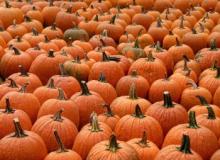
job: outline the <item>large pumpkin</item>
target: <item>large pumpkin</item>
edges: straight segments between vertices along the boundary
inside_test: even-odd
[[[63,110],[61,109],[53,115],[46,115],[38,119],[33,125],[31,130],[41,136],[45,143],[48,150],[49,151],[55,151],[57,148],[57,144],[54,136],[53,135],[53,129],[56,129],[59,134],[61,137],[66,147],[70,149],[72,146],[76,136],[78,133],[77,127],[76,127],[74,123],[67,118],[61,116]]]
[[[122,141],[117,141],[115,134],[110,137],[110,140],[106,140],[99,143],[92,147],[87,157],[87,160],[98,160],[96,159],[103,160],[111,160],[111,157],[114,157],[115,160],[139,160],[138,154],[133,147]]]
[[[23,128],[21,127],[19,119],[15,118],[12,123],[14,123],[15,132],[10,134],[6,136],[0,140],[0,160],[16,160],[14,159],[21,160],[42,160],[47,154],[47,149],[44,142],[40,136],[34,132],[23,130]]]

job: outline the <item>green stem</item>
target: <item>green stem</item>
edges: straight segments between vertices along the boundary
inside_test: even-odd
[[[208,112],[208,119],[216,119],[216,116],[214,111],[212,107],[208,106],[207,108]]]
[[[91,94],[85,81],[81,81],[80,83],[81,89],[82,91],[80,92],[82,92],[81,95],[86,95],[87,96],[91,95]]]
[[[10,102],[8,96],[6,99],[6,107],[4,113],[11,114],[15,112],[16,111],[12,108],[11,107]]]
[[[145,117],[145,116],[142,112],[140,107],[138,103],[135,108],[135,111],[133,115],[134,117],[139,118],[141,119]]]
[[[203,96],[197,95],[196,97],[198,98],[201,104],[201,105],[205,106],[209,106],[208,102],[206,100]]]
[[[13,121],[15,129],[15,135],[13,135],[13,137],[22,138],[27,136],[29,136],[25,134],[23,129],[22,128],[20,124],[20,122],[18,118],[14,118]]]
[[[61,116],[64,110],[63,107],[62,109],[55,113],[53,117],[51,118],[55,121],[62,122],[63,121],[62,116]]]
[[[149,51],[148,55],[147,56],[147,61],[149,61],[153,62],[155,59],[153,56],[152,51]]]
[[[105,76],[102,72],[99,77],[98,81],[105,83],[106,81],[106,80]]]
[[[182,143],[179,149],[179,151],[180,151],[186,154],[192,154],[191,150],[190,149],[190,139],[188,135],[183,134],[182,141]]]
[[[197,124],[195,113],[195,111],[190,111],[189,114],[189,124],[188,128],[191,128],[196,129],[200,128]]]
[[[54,135],[57,143],[59,147],[58,152],[58,153],[67,152],[69,151],[65,148],[65,147],[57,131],[58,130],[54,130]]]
[[[164,103],[163,106],[167,108],[171,108],[175,105],[173,105],[171,96],[169,92],[168,91],[164,91],[163,95],[164,99]]]
[[[137,38],[135,41],[134,48],[141,48],[139,46],[139,42]]]
[[[18,91],[21,93],[26,93],[26,88],[27,90],[28,83],[24,83],[26,84],[22,85],[21,89]]]
[[[47,88],[55,89],[56,88],[54,84],[54,79],[51,78],[48,83],[47,86]]]

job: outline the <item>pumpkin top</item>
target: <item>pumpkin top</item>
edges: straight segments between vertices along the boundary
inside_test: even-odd
[[[54,84],[54,80],[55,79],[51,78],[48,83],[47,86],[47,88],[55,89],[56,88]]]
[[[207,108],[208,112],[208,119],[212,120],[216,119],[216,116],[214,111],[212,107],[208,106]]]
[[[59,147],[60,148],[56,151],[59,153],[68,152],[68,151],[65,147],[57,131],[58,130],[54,130],[54,135],[57,143]]]
[[[8,87],[14,88],[18,88],[17,84],[16,83],[13,79],[9,78],[8,79],[10,82]]]
[[[105,75],[102,73],[101,72],[98,80],[99,81],[105,83],[107,82],[106,79]]]
[[[68,75],[65,69],[64,68],[64,64],[59,64],[59,67],[62,78],[63,77],[69,76]]]
[[[83,95],[87,96],[91,95],[91,94],[85,81],[81,81],[80,84],[82,92],[81,90],[82,93],[80,94]]]
[[[135,112],[131,115],[137,118],[140,118],[141,119],[145,117],[145,116],[142,112],[140,107],[138,103],[135,108]]]
[[[55,57],[54,52],[54,50],[50,49],[48,52],[48,57],[52,58]]]
[[[178,148],[177,149],[182,152],[186,154],[192,154],[191,150],[190,149],[190,139],[188,135],[183,134],[182,141],[182,143],[180,147]]]
[[[155,59],[152,53],[152,51],[148,51],[150,52],[147,54],[147,61],[153,62]]]
[[[116,136],[115,135],[111,135],[110,137],[109,144],[107,150],[114,153],[119,149],[120,149],[119,145],[118,145]]]
[[[10,102],[8,96],[6,99],[6,107],[4,113],[11,114],[15,112],[15,110],[11,107]]]
[[[210,42],[210,50],[213,51],[217,51],[218,50],[216,42],[216,39],[212,39]]]
[[[20,122],[18,118],[14,118],[13,121],[15,129],[15,134],[11,137],[24,138],[22,137],[26,137],[29,135],[25,134],[25,133],[20,124]]]
[[[207,101],[203,96],[197,95],[196,97],[198,98],[201,104],[201,105],[205,106],[209,106],[208,102]]]
[[[29,76],[27,72],[23,66],[21,65],[18,66],[20,71],[20,76],[27,77]]]
[[[23,84],[19,91],[21,93],[26,93],[26,88],[27,90],[28,83],[24,83],[26,84]]]
[[[62,116],[60,115],[63,113],[64,109],[63,108],[61,109],[57,112],[55,113],[53,117],[50,117],[55,121],[62,122],[63,120]]]
[[[195,116],[195,111],[190,111],[189,114],[189,123],[188,128],[196,129],[200,128],[197,123]]]
[[[147,139],[147,134],[145,130],[143,133],[143,135],[140,141],[136,143],[140,144],[138,145],[140,146],[144,148],[144,147],[148,147],[148,146],[147,142],[148,144]]]
[[[110,105],[105,103],[105,104],[102,105],[106,108],[105,116],[106,115],[108,117],[113,117],[114,115],[114,114],[111,109]]]
[[[56,99],[61,100],[66,100],[63,89],[62,88],[58,88],[58,93],[59,91],[58,98]]]
[[[217,70],[216,78],[220,78],[220,67],[218,65]]]
[[[163,106],[167,108],[171,108],[174,107],[173,102],[172,104],[172,99],[170,93],[167,91],[166,90],[163,94],[164,99],[164,103]]]
[[[136,90],[136,86],[134,82],[133,82],[130,87],[129,94],[129,98],[135,100],[133,99],[138,99],[138,98]]]
[[[90,128],[91,132],[98,132],[102,131],[100,128],[98,121],[97,115],[94,111],[91,115],[90,120],[91,130]]]

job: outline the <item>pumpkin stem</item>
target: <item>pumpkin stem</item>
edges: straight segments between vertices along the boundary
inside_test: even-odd
[[[199,23],[199,26],[201,30],[201,32],[204,32],[205,30],[205,28],[203,24],[201,23]]]
[[[106,78],[104,74],[102,72],[99,77],[98,81],[103,82],[103,83],[106,82]]]
[[[12,47],[13,50],[15,55],[20,55],[21,54],[19,50],[15,47]]]
[[[25,15],[24,16],[24,21],[27,22],[31,22],[32,20],[29,16]]]
[[[65,148],[65,147],[57,131],[58,130],[54,130],[54,135],[57,143],[59,147],[58,152],[58,153],[67,152],[69,151]]]
[[[105,52],[102,52],[102,55],[103,61],[109,61],[109,58]]]
[[[55,57],[54,54],[54,50],[50,49],[48,53],[48,57]]]
[[[201,128],[198,126],[195,116],[196,118],[195,114],[195,111],[190,111],[189,114],[189,124],[188,128],[192,128],[194,129]]]
[[[6,107],[4,113],[5,113],[9,114],[14,113],[15,110],[11,108],[10,102],[8,96],[6,99]]]
[[[103,107],[105,107],[107,112],[104,114],[108,117],[113,117],[114,115],[114,114],[111,109],[109,104],[105,103],[104,105],[103,103]]]
[[[14,88],[18,88],[17,84],[16,83],[13,79],[9,78],[8,81],[9,79],[10,83],[8,87]]]
[[[208,112],[208,119],[216,119],[216,116],[214,111],[212,107],[208,106],[207,108]]]
[[[53,0],[49,0],[49,6],[53,6]]]
[[[218,61],[216,60],[215,60],[212,65],[211,68],[211,70],[216,70],[217,69],[217,65]]]
[[[68,7],[66,11],[66,13],[72,13],[72,7]]]
[[[198,89],[198,87],[196,83],[192,80],[190,80],[187,84],[187,85],[191,85],[193,89]]]
[[[0,27],[0,32],[3,32],[4,30],[4,29],[1,25]]]
[[[20,71],[20,76],[28,77],[28,74],[24,67],[21,65],[18,66]]]
[[[56,88],[54,84],[54,79],[51,78],[48,83],[47,86],[47,88],[55,89]]]
[[[61,109],[57,112],[56,112],[52,118],[54,121],[62,122],[63,121],[62,116],[61,116],[64,110],[63,108]]]
[[[187,61],[188,57],[186,60],[185,56],[183,59],[184,60],[184,64],[183,69],[184,71],[188,71],[189,69],[187,63],[188,63],[188,59]]]
[[[115,21],[117,16],[115,15],[111,18],[110,23],[111,24],[115,24]]]
[[[5,0],[5,6],[6,8],[10,8],[11,6],[7,0]]]
[[[24,83],[26,84],[22,85],[21,89],[18,91],[21,93],[26,93],[26,88],[27,90],[28,83]]]
[[[135,41],[134,48],[139,48],[139,42],[137,38]]]
[[[162,49],[159,41],[158,40],[155,47],[157,52],[162,52],[163,50]]]
[[[137,118],[144,118],[145,116],[142,112],[141,108],[140,107],[138,103],[135,108],[135,112],[134,112],[133,116]]]
[[[29,136],[25,134],[23,129],[22,128],[20,124],[20,122],[18,118],[14,118],[13,121],[15,129],[15,135],[12,137],[22,138],[27,136]]]
[[[217,71],[216,78],[220,78],[220,67],[218,65],[217,67]]]
[[[97,14],[94,19],[94,21],[97,21],[98,23],[99,19],[98,15]]]
[[[91,115],[90,119],[91,129],[92,132],[97,132],[101,131],[98,121],[97,115],[94,111]]]
[[[137,77],[138,74],[136,70],[132,70],[131,73],[132,78],[133,77]]]
[[[216,44],[216,39],[212,39],[210,43],[210,49],[211,51],[216,50],[218,50]]]
[[[59,88],[58,89],[59,94],[57,99],[62,100],[66,100],[63,89]]]
[[[51,26],[51,30],[56,30],[57,28],[56,27],[56,23],[53,23]]]
[[[60,72],[62,77],[68,76],[68,75],[64,68],[64,64],[59,64],[59,66]]]
[[[197,95],[196,97],[198,98],[201,104],[201,105],[205,106],[209,106],[208,102],[206,100],[203,96]]]
[[[157,22],[157,27],[162,27],[161,19],[162,18],[158,17]]]
[[[118,145],[116,136],[115,135],[111,135],[110,138],[108,148],[108,150],[114,153],[119,149],[120,149],[119,145]]]
[[[35,29],[37,28],[32,28],[32,33],[34,36],[38,36],[39,34],[37,30]]]
[[[179,149],[179,151],[180,151],[186,154],[192,154],[191,150],[190,149],[190,139],[188,135],[183,134],[182,141],[182,143]]]
[[[164,99],[164,103],[163,106],[167,108],[170,108],[174,106],[172,102],[172,99],[170,93],[168,91],[164,91],[163,95]]]
[[[142,137],[142,139],[137,143],[144,147],[148,146],[147,143],[147,135],[146,131],[144,131]]]
[[[86,95],[87,96],[91,95],[91,94],[85,81],[81,81],[80,84],[82,92],[81,95]]]
[[[129,98],[132,99],[138,99],[137,92],[136,91],[136,87],[135,83],[132,83],[129,90]]]
[[[17,36],[16,38],[17,42],[22,42],[22,40],[20,36]]]
[[[51,41],[47,38],[49,37],[45,35],[44,37],[45,39],[45,43],[47,43]]]
[[[179,28],[184,29],[184,16],[181,16]]]
[[[148,51],[150,52],[147,54],[147,60],[152,62],[156,59],[153,57],[152,51]]]
[[[196,32],[195,28],[192,28],[192,32],[193,34],[197,34],[197,30]]]
[[[181,46],[179,39],[176,37],[176,46]]]

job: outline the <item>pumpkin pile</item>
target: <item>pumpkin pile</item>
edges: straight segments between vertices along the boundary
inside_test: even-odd
[[[216,0],[47,0],[0,0],[0,160],[220,160],[220,1]]]

